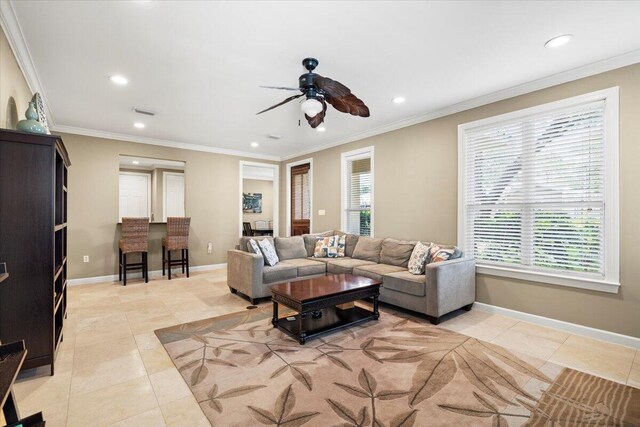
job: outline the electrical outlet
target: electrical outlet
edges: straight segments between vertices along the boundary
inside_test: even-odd
[[[89,257],[90,256],[86,255],[84,256],[83,257],[83,262],[85,263],[89,263]]]
[[[213,250],[213,246],[212,242],[209,242],[207,246],[207,252],[208,254],[212,254]]]
[[[327,214],[326,213],[324,209],[320,209],[322,210],[318,210],[318,214],[319,216],[323,216]]]

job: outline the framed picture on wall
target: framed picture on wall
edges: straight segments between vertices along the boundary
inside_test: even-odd
[[[262,213],[262,193],[243,193],[243,213]]]

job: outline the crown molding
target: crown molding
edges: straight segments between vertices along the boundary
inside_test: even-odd
[[[241,151],[226,149],[203,145],[144,137],[134,136],[126,134],[116,133],[62,125],[53,126],[51,130],[58,133],[63,133],[87,136],[122,141],[123,141],[181,149],[195,151],[206,152],[246,158],[276,161],[282,160],[279,156],[265,155]]]
[[[640,50],[636,50],[614,57],[592,63],[529,82],[460,102],[446,107],[381,126],[341,139],[336,140],[320,146],[285,156],[281,159],[284,161],[307,155],[330,148],[367,138],[420,123],[425,122],[489,104],[565,83],[605,72],[635,64],[640,62]]]

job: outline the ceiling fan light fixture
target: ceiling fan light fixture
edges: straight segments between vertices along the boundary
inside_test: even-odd
[[[322,103],[315,98],[307,98],[301,105],[301,109],[306,115],[310,117],[314,117],[323,110]]]

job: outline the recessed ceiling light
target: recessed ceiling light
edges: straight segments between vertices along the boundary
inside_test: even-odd
[[[139,161],[134,160],[133,159],[132,164],[137,165],[139,164]]]
[[[400,104],[405,102],[405,98],[401,96],[397,96],[392,99],[392,102],[396,104]]]
[[[320,126],[315,129],[319,132],[325,132],[326,128],[324,126]]]
[[[560,46],[564,45],[570,41],[574,35],[570,34],[564,34],[566,35],[561,35],[553,38],[549,40],[545,43],[545,47],[552,48],[560,47]]]
[[[259,146],[260,145],[256,142],[251,142],[251,147],[255,147],[254,148]]]
[[[118,85],[125,85],[128,83],[128,79],[125,77],[121,75],[112,75],[114,76],[110,76],[110,81]]]
[[[141,129],[145,128],[145,124],[140,122],[136,122],[135,124],[134,122],[134,126],[139,129]]]

